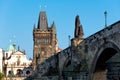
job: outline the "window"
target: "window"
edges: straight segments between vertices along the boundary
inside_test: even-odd
[[[8,53],[6,53],[6,59],[8,57]]]
[[[49,40],[47,38],[45,41],[45,44],[49,44]]]
[[[27,69],[26,74],[29,75],[30,73],[29,69],[28,71]]]

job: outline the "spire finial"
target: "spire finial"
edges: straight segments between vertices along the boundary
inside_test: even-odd
[[[107,11],[104,12],[105,20],[105,27],[107,27]]]
[[[44,0],[43,1],[42,3],[41,1],[42,5],[40,5],[40,9],[42,10],[42,8],[45,12],[47,7],[46,5],[46,1]]]
[[[40,4],[40,11],[42,7]]]
[[[16,36],[14,35],[13,34],[14,44],[16,44]]]
[[[44,6],[45,11],[46,11],[47,5]]]
[[[11,42],[11,39],[9,41],[11,45],[12,40]]]

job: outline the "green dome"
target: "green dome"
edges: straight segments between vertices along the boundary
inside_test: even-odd
[[[14,44],[10,44],[7,49],[7,51],[16,51],[15,46]]]

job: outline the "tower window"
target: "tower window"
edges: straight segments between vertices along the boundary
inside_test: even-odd
[[[46,48],[42,47],[41,50],[44,51],[45,49]]]
[[[49,40],[47,39],[45,39],[45,44],[49,44]]]
[[[38,39],[37,42],[37,44],[40,44],[42,40],[40,39]]]

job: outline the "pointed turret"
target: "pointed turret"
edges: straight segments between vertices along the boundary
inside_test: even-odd
[[[79,16],[77,15],[75,19],[75,28],[74,37],[77,38],[82,38],[84,34],[83,31],[82,26],[80,22]]]
[[[43,30],[47,30],[48,28],[48,24],[47,19],[46,12],[40,12],[39,16],[38,25],[38,29]]]
[[[54,22],[54,20],[51,27],[52,29],[56,34],[56,27]]]
[[[33,30],[35,30],[36,26],[34,23]]]

